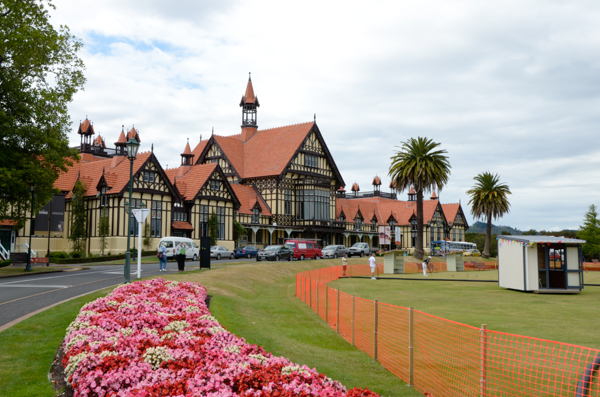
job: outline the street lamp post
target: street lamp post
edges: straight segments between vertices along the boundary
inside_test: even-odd
[[[28,252],[26,266],[25,271],[30,272],[28,271],[32,271],[31,266],[31,253],[32,235],[34,231],[33,211],[34,209],[34,188],[35,187],[31,186],[31,202],[30,223],[30,230],[29,237]]]
[[[127,152],[127,156],[130,161],[130,167],[129,190],[129,209],[125,209],[128,215],[127,240],[127,248],[125,260],[124,279],[124,283],[130,283],[130,240],[131,218],[130,212],[133,206],[131,205],[132,201],[132,192],[133,182],[132,178],[133,170],[133,163],[136,157],[139,148],[139,144],[135,138],[131,138],[126,144]]]

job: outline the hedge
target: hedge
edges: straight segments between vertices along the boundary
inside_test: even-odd
[[[54,264],[80,264],[84,263],[105,262],[109,261],[125,259],[125,253],[121,254],[93,257],[79,258],[56,258],[51,256],[50,262]],[[156,255],[156,251],[153,250],[149,251],[142,251],[142,256],[149,256]],[[132,254],[131,258],[137,258],[137,256]]]

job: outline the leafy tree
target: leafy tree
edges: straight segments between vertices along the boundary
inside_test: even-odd
[[[77,180],[72,191],[71,208],[72,223],[71,228],[71,233],[68,238],[72,243],[73,251],[84,252],[86,247],[87,229],[87,215],[85,199],[85,194],[88,188],[79,180]]]
[[[247,230],[236,220],[234,220],[233,229],[233,238],[236,244],[236,246],[239,238],[239,236],[247,235]]]
[[[85,82],[83,74],[84,65],[76,55],[82,44],[71,36],[67,27],[61,27],[58,31],[50,24],[47,7],[54,8],[49,0],[3,0],[0,4],[0,94],[0,182],[0,219],[13,218],[21,227],[31,204],[30,186],[35,188],[34,212],[38,212],[54,195],[53,183],[78,155],[76,150],[70,149],[67,134],[71,126],[66,106]]]
[[[477,247],[479,251],[483,252],[485,245],[486,237],[486,233],[465,233],[465,241],[470,242],[476,243]],[[490,243],[490,257],[497,257],[498,249],[498,243],[496,239],[497,235],[492,233]]]
[[[593,259],[600,258],[600,222],[596,207],[593,203],[584,216],[584,222],[576,236],[581,239],[586,240],[586,244],[582,246],[583,255],[588,259]]]
[[[107,238],[110,232],[110,225],[108,215],[106,208],[104,208],[99,219],[98,224],[98,235],[100,238],[100,250],[102,257],[104,254],[104,252],[108,244]]]
[[[217,244],[217,242],[219,231],[219,223],[218,216],[213,212],[210,216],[208,222],[209,235],[211,240],[210,244],[213,246]]]
[[[440,144],[426,138],[420,137],[409,139],[403,143],[398,152],[391,158],[392,162],[388,173],[396,183],[399,192],[414,186],[417,197],[417,236],[414,256],[422,260],[424,255],[423,244],[423,201],[424,191],[430,191],[434,189],[441,191],[448,181],[451,167],[446,154],[447,150],[435,150]]]
[[[538,235],[538,232],[536,230],[532,229],[528,230],[530,231],[526,231],[521,234],[523,235]]]
[[[472,205],[471,212],[474,217],[479,219],[487,217],[486,237],[484,249],[482,253],[483,257],[489,258],[491,253],[490,249],[492,218],[497,219],[509,211],[510,204],[507,198],[511,193],[507,185],[499,182],[499,175],[488,172],[484,172],[474,177],[476,184],[466,193],[471,196],[469,204]]]

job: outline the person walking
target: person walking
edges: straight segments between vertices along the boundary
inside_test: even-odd
[[[345,253],[342,258],[342,264],[343,272],[343,276],[346,277],[347,264],[347,260],[346,255]]]
[[[428,257],[422,264],[423,273],[424,277],[428,277],[427,273],[428,265],[431,259],[431,256],[428,256]]]
[[[185,265],[186,249],[186,245],[182,242],[180,242],[176,249],[176,254],[178,265],[178,270],[180,271],[184,271]]]
[[[163,242],[158,248],[158,252],[157,254],[159,261],[159,271],[164,272],[162,271],[166,272],[167,256],[167,251],[166,246]]]
[[[371,278],[372,280],[376,280],[375,275],[376,266],[376,262],[375,253],[372,253],[371,257],[369,259],[369,263],[371,270]]]

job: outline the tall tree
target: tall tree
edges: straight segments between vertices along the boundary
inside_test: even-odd
[[[98,221],[97,231],[100,238],[99,242],[101,255],[104,255],[105,250],[108,244],[107,238],[110,233],[110,224],[108,216],[108,212],[106,208],[101,209],[101,215]]]
[[[417,197],[417,236],[415,250],[415,256],[419,259],[423,259],[424,254],[423,245],[423,202],[424,192],[435,189],[439,192],[448,181],[451,167],[446,154],[447,150],[435,150],[440,144],[423,137],[409,139],[402,143],[399,151],[391,158],[392,162],[388,173],[396,183],[399,192],[414,186]]]
[[[49,23],[48,8],[54,8],[49,0],[1,0],[0,5],[0,151],[0,219],[12,218],[22,225],[31,204],[31,185],[35,189],[34,212],[38,211],[54,194],[53,184],[61,171],[66,171],[71,159],[77,158],[77,152],[69,148],[67,134],[70,124],[67,107],[73,96],[83,86],[85,79],[83,75],[84,65],[76,55],[82,44],[71,36],[67,27],[60,27],[58,31]]]
[[[582,247],[583,255],[588,259],[600,259],[600,221],[598,218],[598,214],[596,206],[592,204],[584,216],[584,222],[577,233],[577,237],[587,241]]]
[[[77,180],[72,190],[71,209],[72,222],[71,227],[71,232],[68,238],[72,243],[73,251],[85,251],[87,234],[87,213],[85,199],[85,194],[87,190],[86,185],[79,180]]]
[[[509,212],[510,204],[507,197],[511,193],[507,184],[500,183],[498,174],[493,174],[489,172],[483,172],[474,177],[475,185],[466,193],[470,196],[471,213],[477,219],[487,218],[487,223],[485,244],[482,256],[488,258],[490,257],[490,247],[492,223],[492,218],[498,219]]]
[[[211,242],[210,241],[211,246],[213,246],[217,244],[217,240],[219,235],[219,220],[217,215],[213,212],[210,216],[208,222],[208,229]]]

